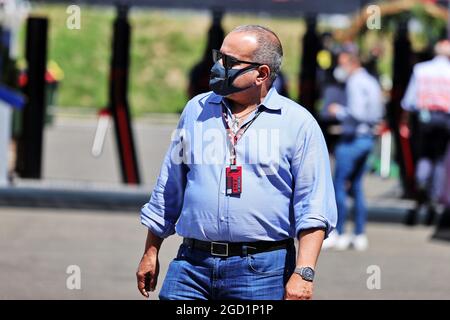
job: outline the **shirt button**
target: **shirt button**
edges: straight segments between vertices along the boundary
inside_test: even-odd
[[[221,191],[222,194],[225,194],[225,191]]]
[[[222,216],[220,219],[222,221],[226,220],[224,219],[226,218]]]

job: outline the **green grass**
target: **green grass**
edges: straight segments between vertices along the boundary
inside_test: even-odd
[[[187,98],[188,75],[191,68],[203,57],[207,32],[211,22],[209,11],[156,10],[137,8],[130,12],[130,22],[132,26],[131,63],[129,90],[129,100],[133,115],[140,115],[151,112],[166,113],[180,111],[185,105]],[[116,14],[113,7],[81,6],[81,30],[71,30],[66,27],[67,14],[65,5],[41,5],[33,7],[33,15],[46,15],[50,20],[49,41],[49,59],[57,62],[65,74],[58,93],[57,105],[63,107],[80,107],[90,110],[104,107],[108,101],[108,83],[111,48],[112,24]],[[266,15],[225,14],[223,25],[226,33],[240,24],[261,24],[271,28],[278,34],[283,45],[284,51],[283,71],[287,77],[291,98],[298,99],[298,77],[301,54],[301,39],[305,30],[305,26],[301,18],[279,18]],[[378,64],[379,71],[384,75],[391,76],[393,32],[367,32],[364,42],[364,47],[371,48],[377,43],[383,43],[384,53]],[[20,42],[23,51],[25,35],[22,29]],[[416,45],[419,41],[414,36],[412,42]],[[319,24],[319,30],[324,28]]]
[[[206,12],[182,11],[160,11],[139,9],[130,11],[130,21],[132,28],[132,38],[129,100],[133,114],[138,115],[150,112],[176,112],[183,108],[187,99],[188,72],[201,59],[205,46],[207,31],[210,25],[210,15]],[[111,48],[112,24],[116,11],[111,7],[81,6],[81,30],[71,30],[66,27],[66,7],[61,5],[44,5],[33,8],[33,15],[45,15],[50,19],[49,42],[49,59],[56,61],[64,72],[64,78],[59,89],[57,105],[63,107],[71,107],[100,108],[106,106]],[[225,15],[223,25],[226,32],[239,24],[250,23],[262,24],[270,27],[279,35],[284,47],[285,55],[283,70],[287,75],[292,95],[297,97],[297,77],[299,69],[300,39],[305,29],[301,19],[272,18],[267,16],[237,15]],[[24,31],[21,35],[21,44],[24,44]]]

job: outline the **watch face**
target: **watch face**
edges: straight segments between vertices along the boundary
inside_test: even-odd
[[[303,272],[303,273],[306,278],[308,278],[312,279],[314,276],[314,271],[310,268],[305,268]]]
[[[309,281],[313,281],[314,277],[314,270],[312,268],[308,267],[304,267],[302,270],[301,275],[303,279]]]
[[[300,275],[304,280],[312,282],[314,278],[315,272],[312,268],[308,267],[303,267],[299,268],[296,268],[294,272]]]

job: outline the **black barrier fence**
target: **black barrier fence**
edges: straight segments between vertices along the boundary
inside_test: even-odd
[[[128,6],[117,6],[118,14],[113,26],[112,56],[111,63],[109,93],[109,109],[114,119],[116,143],[118,149],[121,167],[122,181],[129,184],[140,184],[140,179],[136,151],[131,123],[129,106],[127,97],[128,89],[128,82],[131,28],[128,21]]]
[[[32,17],[27,20],[26,37],[26,56],[28,75],[28,80],[24,92],[27,98],[27,102],[22,115],[22,131],[18,140],[16,169],[19,175],[24,178],[41,178],[44,121],[46,112],[45,81],[45,77],[47,58],[47,47],[48,19],[39,17]]]

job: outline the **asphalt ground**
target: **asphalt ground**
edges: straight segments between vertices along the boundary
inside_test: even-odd
[[[135,272],[143,251],[147,229],[139,223],[138,209],[135,214],[95,211],[40,209],[0,208],[0,299],[142,299],[136,287]],[[368,224],[367,233],[371,244],[366,252],[351,250],[342,252],[334,251],[323,251],[319,259],[314,298],[319,299],[450,299],[450,267],[450,243],[431,240],[432,228],[428,227],[409,228],[397,223],[372,223]],[[174,258],[181,239],[175,235],[164,241],[160,255],[161,270],[156,292],[151,294],[151,299],[156,299],[170,261]],[[78,266],[80,273],[80,289],[69,289],[73,269],[67,269],[71,266]],[[380,276],[376,281],[372,277],[376,273]]]

